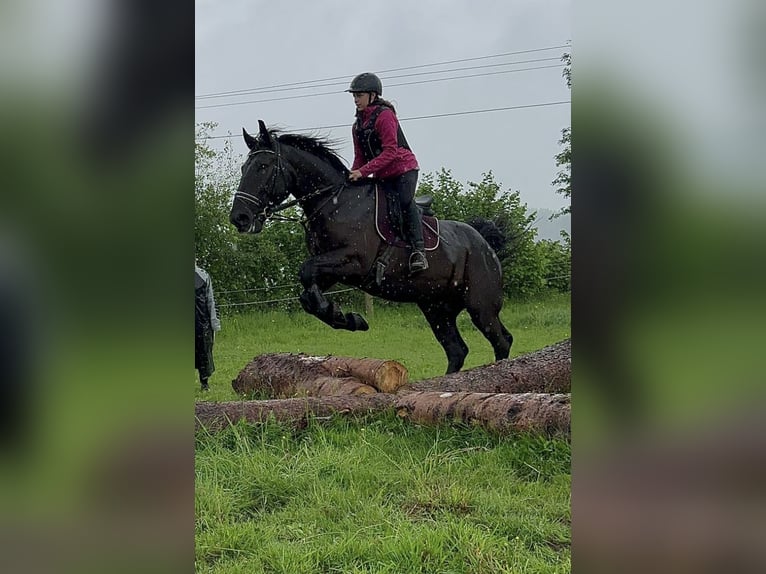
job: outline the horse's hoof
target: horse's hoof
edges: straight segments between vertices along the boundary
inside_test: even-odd
[[[369,330],[369,326],[365,319],[360,315],[356,313],[349,313],[348,316],[349,324],[351,328],[348,330],[355,331],[365,331]]]

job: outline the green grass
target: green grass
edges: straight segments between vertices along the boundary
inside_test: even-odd
[[[216,436],[198,435],[196,478],[197,572],[216,573],[420,573],[569,573],[570,461],[569,445],[565,441],[526,436],[499,438],[476,428],[450,427],[423,428],[404,422],[391,415],[311,424],[297,432],[276,423],[257,426],[240,424]]]
[[[299,431],[275,422],[259,425],[240,423],[214,436],[201,430],[196,436],[196,572],[213,574],[304,573],[487,573],[565,573],[570,571],[570,446],[567,440],[518,435],[503,438],[480,428],[450,425],[423,427],[398,419],[393,412],[363,417],[313,421]],[[361,334],[335,331],[303,313],[266,312],[225,317],[215,348],[216,368],[206,400],[235,400],[230,381],[253,356],[267,352],[297,352],[397,359],[407,367],[413,380],[443,374],[447,359],[416,308],[376,306],[370,331]],[[570,336],[569,297],[555,296],[536,302],[506,303],[502,319],[515,338],[512,356],[527,353]],[[471,350],[466,367],[492,362],[492,349],[463,314],[460,319],[461,330]]]

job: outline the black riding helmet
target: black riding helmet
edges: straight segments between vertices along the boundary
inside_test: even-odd
[[[382,83],[378,76],[372,73],[366,72],[358,75],[353,79],[347,92],[373,92],[380,96],[382,95]]]

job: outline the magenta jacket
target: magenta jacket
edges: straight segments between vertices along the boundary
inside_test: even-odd
[[[417,160],[413,152],[405,148],[397,146],[398,121],[392,110],[386,108],[379,115],[375,124],[375,129],[380,139],[383,150],[379,155],[366,164],[360,144],[357,140],[356,132],[352,129],[355,156],[351,171],[359,170],[364,178],[372,174],[378,178],[385,179],[399,176],[406,172],[419,168]],[[363,123],[367,122],[377,105],[372,104],[363,111],[361,119]]]

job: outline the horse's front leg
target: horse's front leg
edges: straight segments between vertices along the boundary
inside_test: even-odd
[[[323,292],[339,281],[352,276],[360,276],[362,272],[362,267],[358,260],[345,250],[336,250],[331,252],[319,255],[307,260],[303,265],[300,272],[300,279],[305,291],[300,296],[300,301],[305,311],[315,316],[335,329],[343,329],[351,331],[366,331],[369,327],[365,319],[357,313],[344,313],[339,305],[324,296]]]

